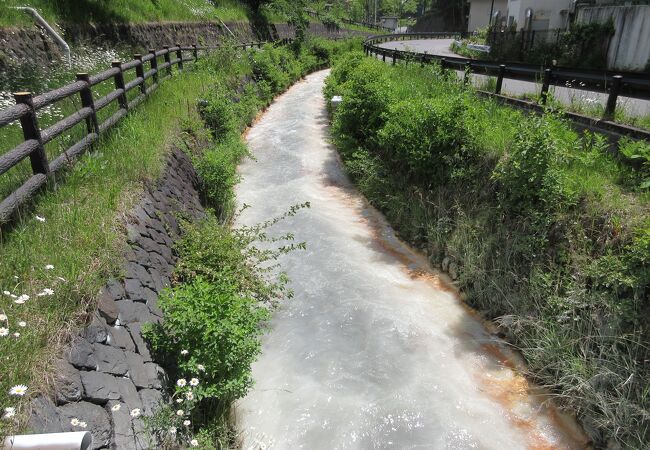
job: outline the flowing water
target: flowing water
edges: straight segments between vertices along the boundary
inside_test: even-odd
[[[254,159],[241,164],[242,181],[236,190],[239,203],[251,205],[238,220],[251,225],[285,212],[290,205],[309,201],[312,207],[275,226],[274,233],[293,232],[298,241],[306,241],[308,250],[285,255],[280,262],[290,277],[295,296],[278,307],[263,345],[263,354],[253,366],[256,387],[236,406],[239,425],[244,432],[244,448],[309,449],[425,448],[440,449],[516,449],[585,448],[585,440],[575,425],[561,418],[555,410],[541,405],[542,396],[530,394],[532,387],[517,372],[508,351],[458,299],[429,267],[425,259],[398,240],[381,215],[364,201],[345,176],[335,150],[328,143],[327,116],[321,91],[327,70],[308,76],[276,101],[247,135]]]

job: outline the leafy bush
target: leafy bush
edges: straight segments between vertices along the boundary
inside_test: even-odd
[[[343,94],[343,101],[338,110],[334,124],[336,130],[360,142],[369,139],[375,141],[377,131],[384,125],[385,115],[391,102],[391,91],[389,79],[386,75],[384,64],[373,59],[365,59],[360,62],[349,75]]]
[[[205,151],[199,158],[195,158],[194,164],[201,181],[201,193],[204,204],[214,209],[218,216],[225,219],[232,213],[234,205],[234,197],[233,188],[239,180],[236,170],[237,165],[243,156],[247,155],[247,149],[243,142],[237,137],[230,135],[231,137]]]
[[[385,125],[378,132],[378,141],[386,156],[398,167],[404,167],[407,174],[419,180],[424,181],[436,178],[438,182],[449,179],[453,174],[457,164],[471,165],[472,161],[466,160],[471,157],[469,135],[466,131],[464,102],[461,96],[450,96],[445,98],[404,100],[391,105],[386,115]]]
[[[563,143],[557,139],[550,120],[546,117],[532,117],[520,125],[509,153],[499,163],[495,169],[493,177],[499,184],[498,194],[501,206],[514,212],[529,212],[538,210],[544,213],[551,212],[562,205],[566,205],[570,198],[563,177],[562,165],[567,162],[564,156]]]
[[[644,141],[635,141],[624,137],[619,144],[619,151],[627,158],[640,166],[641,172],[634,177],[637,181],[640,189],[646,189],[650,188],[650,144]]]

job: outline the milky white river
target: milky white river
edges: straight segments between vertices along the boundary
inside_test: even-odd
[[[274,314],[270,331],[263,340],[263,353],[253,367],[255,387],[237,406],[238,425],[243,432],[244,448],[305,449],[552,449],[583,449],[585,440],[570,421],[562,419],[555,410],[543,407],[539,396],[530,395],[531,385],[513,369],[512,356],[428,266],[426,260],[397,239],[381,215],[367,204],[346,178],[336,152],[328,142],[328,120],[321,91],[327,70],[310,75],[278,99],[252,128],[246,137],[255,160],[247,160],[239,167],[242,180],[237,189],[238,203],[251,205],[237,221],[250,225],[283,213],[290,205],[309,201],[312,207],[273,227],[272,233],[294,232],[297,240],[307,242],[307,249],[284,256],[280,262],[290,278],[295,298],[285,301]]]

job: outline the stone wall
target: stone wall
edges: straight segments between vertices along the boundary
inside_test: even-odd
[[[166,45],[173,46],[177,44],[187,45],[198,44],[213,45],[234,34],[238,42],[248,42],[272,39],[293,38],[295,29],[285,23],[270,24],[263,32],[257,31],[247,22],[236,22],[226,23],[227,29],[221,24],[214,22],[188,23],[161,23],[129,24],[112,23],[98,24],[75,24],[65,25],[64,38],[74,45],[76,43],[91,42],[103,45],[112,45],[127,44],[144,53],[152,48],[159,49]],[[22,29],[12,28],[0,29],[0,69],[7,66],[28,63],[42,65],[61,60],[62,53],[60,49],[50,38],[35,27]],[[322,23],[312,23],[309,30],[312,34],[323,37],[340,37],[354,35],[367,36],[372,33],[348,30],[333,31],[327,29]]]
[[[188,157],[182,151],[175,149],[170,156],[162,177],[147,188],[142,200],[131,213],[127,229],[129,247],[125,255],[123,278],[110,280],[98,296],[97,309],[90,323],[73,340],[63,358],[57,362],[53,398],[39,397],[32,403],[31,428],[36,433],[50,432],[83,431],[79,426],[73,426],[70,421],[75,418],[86,423],[93,436],[94,448],[134,449],[155,448],[154,444],[147,442],[142,419],[131,417],[131,411],[138,409],[144,415],[150,415],[157,404],[165,399],[165,372],[152,359],[149,349],[141,334],[142,324],[161,321],[162,313],[158,306],[158,295],[169,283],[176,260],[172,247],[180,232],[177,214],[194,221],[205,214],[199,200],[197,175]]]

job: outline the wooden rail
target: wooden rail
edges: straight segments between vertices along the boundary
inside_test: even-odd
[[[26,202],[64,167],[68,166],[104,133],[117,123],[156,89],[160,82],[172,76],[172,66],[182,71],[185,63],[194,62],[199,59],[199,53],[219,48],[219,46],[185,46],[178,45],[160,50],[151,50],[145,55],[137,54],[131,62],[113,61],[110,69],[95,75],[79,73],[75,82],[36,96],[29,92],[14,93],[15,105],[0,111],[0,129],[16,121],[20,122],[24,138],[23,142],[0,156],[0,177],[29,156],[33,175],[7,197],[0,202],[0,224],[9,220],[18,208]],[[81,108],[45,129],[39,126],[37,115],[39,109],[76,95],[80,98]],[[66,131],[82,122],[86,123],[86,134],[50,162],[43,146],[61,135]],[[93,87],[113,78],[115,89],[100,99],[93,98]],[[99,124],[96,113],[116,101],[119,110]],[[265,41],[237,45],[236,48],[248,48],[261,47]],[[126,84],[124,73],[134,69],[136,77]],[[136,88],[140,93],[129,102],[126,94]],[[291,40],[283,39],[279,44],[286,44]],[[164,63],[158,64],[158,57],[163,57]]]
[[[612,122],[619,95],[642,100],[650,100],[650,78],[648,74],[622,71],[600,71],[556,66],[546,67],[518,63],[482,61],[459,57],[452,57],[385,48],[378,46],[382,43],[392,41],[444,38],[457,38],[465,33],[443,33],[406,33],[371,36],[364,43],[365,55],[381,57],[384,62],[388,56],[394,65],[400,60],[417,62],[421,64],[429,64],[435,61],[439,62],[443,70],[451,69],[465,72],[465,82],[469,82],[469,77],[471,73],[496,77],[495,96],[500,99],[504,97],[501,93],[504,79],[509,79],[542,83],[539,104],[544,105],[547,99],[550,86],[558,86],[587,91],[609,94],[603,116],[600,120],[591,119],[593,129],[610,134],[615,133],[621,136],[628,136],[638,139],[650,140],[650,132]],[[530,110],[529,102],[512,98],[508,103],[514,105],[518,102]],[[570,117],[581,117],[582,123],[584,117],[571,112]],[[488,91],[482,93],[489,95]]]

